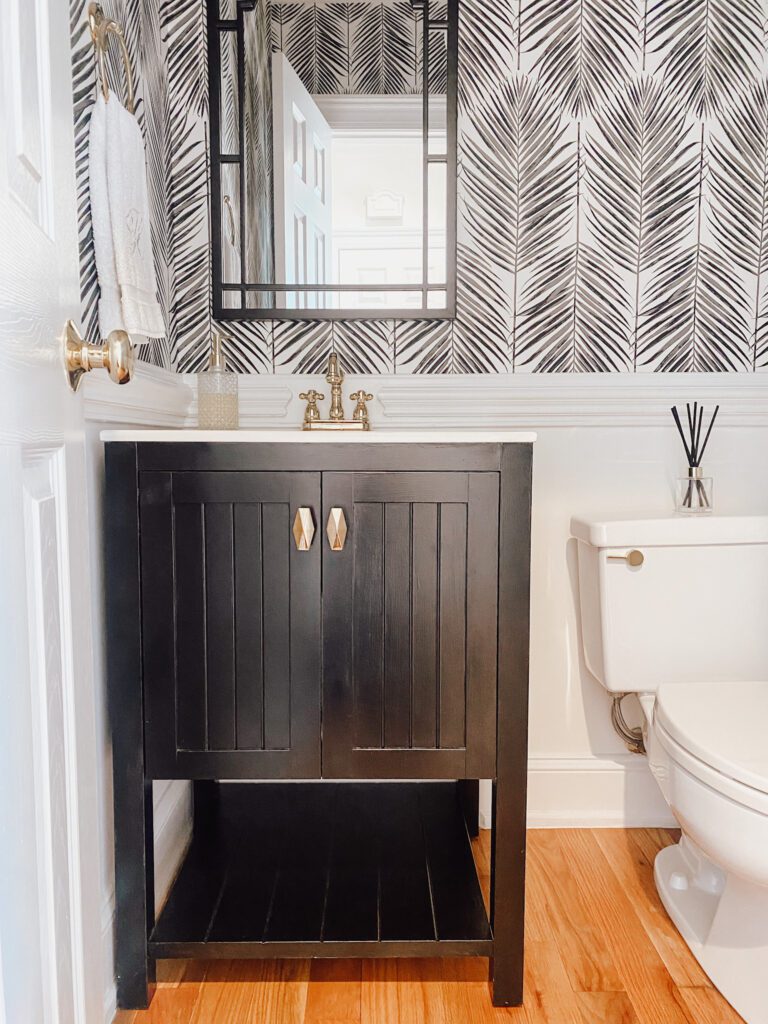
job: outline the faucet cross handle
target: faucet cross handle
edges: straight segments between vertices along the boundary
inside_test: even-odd
[[[373,394],[367,392],[363,389],[351,394],[349,398],[357,403],[353,413],[353,421],[359,421],[363,423],[365,429],[369,428],[369,415],[366,402],[373,400]]]
[[[317,402],[324,399],[325,395],[314,389],[310,389],[306,392],[299,393],[299,399],[307,402],[304,417],[304,425],[320,420],[320,412],[317,406]]]

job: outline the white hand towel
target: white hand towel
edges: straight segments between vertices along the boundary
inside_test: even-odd
[[[152,253],[143,141],[137,121],[120,103],[113,93],[107,102],[100,93],[92,114],[90,130],[90,189],[95,251],[100,290],[99,319],[102,338],[117,328],[125,330],[137,340],[137,336],[157,338],[165,336],[165,326],[156,295],[157,290]]]
[[[100,337],[105,338],[114,330],[125,330],[116,267],[112,227],[110,218],[107,173],[106,106],[103,96],[100,91],[92,111],[89,133],[89,180],[91,214],[97,275],[100,289],[99,310]]]

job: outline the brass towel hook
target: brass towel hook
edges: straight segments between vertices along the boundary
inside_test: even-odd
[[[95,49],[101,89],[105,100],[109,99],[109,90],[106,69],[106,52],[108,44],[108,36],[111,32],[117,39],[120,47],[125,69],[128,96],[126,107],[130,113],[134,113],[134,85],[131,64],[122,26],[118,22],[106,17],[100,4],[92,1],[88,8],[88,20],[92,38]]]

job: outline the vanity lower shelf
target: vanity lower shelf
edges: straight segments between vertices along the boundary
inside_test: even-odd
[[[196,827],[188,853],[150,938],[149,953],[155,957],[344,957],[493,955],[493,942],[455,782],[398,783],[321,782],[317,783],[207,783],[205,807],[196,807]]]

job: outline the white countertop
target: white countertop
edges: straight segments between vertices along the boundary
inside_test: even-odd
[[[530,443],[536,441],[537,433],[526,431],[480,429],[482,430],[448,429],[440,431],[378,429],[374,427],[369,431],[303,431],[299,428],[281,429],[202,430],[196,429],[142,429],[104,430],[100,435],[102,441],[182,443],[186,442],[247,443],[306,443],[315,444],[332,443],[357,444],[396,443],[447,444],[476,443]]]

